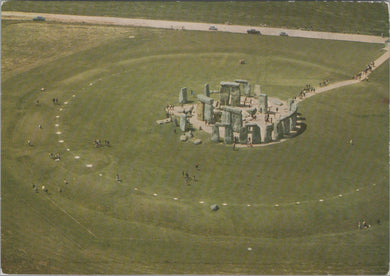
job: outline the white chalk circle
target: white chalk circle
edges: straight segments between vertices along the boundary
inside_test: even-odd
[[[361,189],[356,189],[357,192],[361,191],[359,190]]]
[[[252,248],[250,247],[247,248],[248,251],[252,251]]]
[[[227,206],[229,204],[225,203],[222,203],[223,206]]]
[[[64,109],[60,108],[59,111],[62,111]]]
[[[251,205],[252,204],[247,204],[247,207],[250,207]]]
[[[92,164],[88,164],[87,163],[86,167],[90,168],[94,166]]]
[[[57,114],[56,118],[60,118],[59,114],[58,116]]]
[[[298,201],[295,203],[298,205],[300,205],[300,202]]]
[[[319,202],[323,202],[324,200],[323,199],[319,199]]]
[[[57,134],[58,135],[62,134],[63,133],[59,131],[55,133]]]
[[[73,158],[77,159],[80,159],[80,156],[76,156]]]
[[[204,201],[199,201],[200,204],[204,204]]]
[[[69,103],[67,101],[63,103],[66,105]]]
[[[279,204],[276,204],[273,206],[278,207],[279,207]]]
[[[77,95],[72,95],[73,98],[77,97],[75,96]]]
[[[135,191],[139,190],[137,189],[139,188],[134,188]]]
[[[175,197],[174,199],[173,197],[173,200],[177,200],[179,199]]]
[[[70,151],[70,149],[68,148],[65,150]]]
[[[57,142],[61,143],[64,143],[64,140],[60,140]]]
[[[153,196],[157,196],[159,194],[155,193],[154,192]]]
[[[59,127],[59,124],[55,124],[55,127]]]

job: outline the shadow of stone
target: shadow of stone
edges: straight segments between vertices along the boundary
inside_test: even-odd
[[[307,124],[306,124],[302,122],[301,123],[297,123],[296,126],[297,128],[295,133],[290,133],[290,138],[295,137],[303,133],[307,128]]]

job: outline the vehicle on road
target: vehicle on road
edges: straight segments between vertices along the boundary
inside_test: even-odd
[[[251,34],[257,34],[261,35],[261,32],[258,30],[254,29],[250,29],[246,31],[248,32],[246,33]]]
[[[212,30],[217,31],[218,30],[215,26],[211,26],[210,25],[209,30]]]
[[[289,35],[285,32],[281,32],[280,35],[281,36],[287,36]]]
[[[41,16],[36,16],[38,17],[34,17],[33,20],[34,21],[45,21],[45,18]]]

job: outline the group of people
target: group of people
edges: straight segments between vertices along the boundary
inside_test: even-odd
[[[54,104],[58,104],[58,98],[53,98],[52,101]]]
[[[169,115],[173,115],[174,111],[174,108],[175,106],[171,104],[168,104],[165,109],[167,117],[168,119]]]
[[[97,148],[103,146],[110,146],[110,142],[108,140],[104,140],[102,144],[102,141],[99,139],[95,139],[94,142],[95,147]]]
[[[49,158],[55,160],[60,160],[61,158],[60,153],[54,153],[56,154],[52,153],[49,153]]]
[[[199,180],[197,180],[195,175],[194,175],[191,177],[188,172],[189,171],[182,171],[182,176],[183,176],[185,180],[185,184],[189,186],[190,186],[190,181],[192,181],[196,182]],[[195,169],[198,171],[200,171],[200,164],[198,163],[196,164],[195,165]]]
[[[368,81],[368,74],[372,72],[374,67],[375,67],[375,62],[373,61],[371,61],[366,67],[364,70],[353,76],[353,79],[357,80],[361,80],[362,79]]]
[[[324,80],[324,81],[319,83],[320,88],[321,87],[326,86],[329,84],[329,80],[328,79]]]

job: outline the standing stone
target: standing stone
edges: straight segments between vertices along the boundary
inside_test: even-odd
[[[231,106],[240,106],[241,94],[239,86],[237,87],[232,87],[231,96]]]
[[[229,104],[230,94],[230,90],[229,88],[225,86],[221,86],[220,91],[220,105],[227,105]]]
[[[296,112],[292,114],[290,118],[291,118],[291,130],[296,130],[296,129],[297,113]]]
[[[196,107],[196,109],[197,119],[201,121],[204,121],[204,104],[203,102],[199,102]]]
[[[268,108],[268,98],[266,94],[260,94],[258,97],[258,103],[259,101],[258,108],[260,113],[266,113]]]
[[[283,129],[282,124],[280,120],[276,120],[274,123],[273,140],[277,141],[281,139],[282,137],[283,139]]]
[[[183,89],[182,87],[179,95],[179,103],[182,104],[186,104],[187,102],[187,88],[184,87]]]
[[[214,125],[212,126],[211,141],[217,143],[218,143],[220,139],[219,128],[218,126]]]
[[[187,123],[187,118],[186,114],[180,114],[180,129],[184,132],[186,131]]]
[[[257,125],[253,125],[252,128],[252,143],[255,144],[260,144],[261,142],[261,131],[259,126]]]
[[[234,140],[233,131],[231,126],[229,125],[225,125],[225,132],[224,143],[227,144],[233,144]]]
[[[239,140],[240,144],[246,144],[248,139],[248,131],[247,127],[241,127],[239,134]]]
[[[272,133],[274,126],[272,125],[266,125],[265,137],[264,138],[264,143],[268,143],[272,141]]]
[[[209,84],[205,84],[204,89],[204,95],[208,97],[210,97],[210,93]]]
[[[231,116],[231,124],[234,132],[239,132],[242,126],[242,113],[233,113],[232,111]]]
[[[231,113],[227,111],[223,110],[222,113],[221,122],[222,124],[231,125]]]
[[[283,133],[284,135],[288,135],[290,132],[290,119],[288,118],[286,118],[282,120],[283,128]]]
[[[214,119],[213,110],[214,109],[212,104],[207,104],[206,102],[204,110],[204,120],[209,123],[213,123]]]

